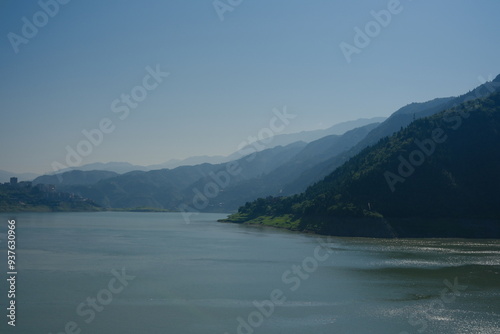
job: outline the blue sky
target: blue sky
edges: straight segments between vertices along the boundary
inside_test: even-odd
[[[38,1],[3,0],[0,5],[0,111],[0,169],[15,172],[51,172],[54,160],[64,165],[68,146],[74,149],[85,138],[81,131],[97,128],[103,119],[110,119],[114,130],[106,135],[80,163],[123,161],[144,165],[197,155],[226,155],[235,151],[239,144],[269,125],[275,107],[296,115],[282,132],[295,132],[327,127],[339,122],[364,117],[387,116],[408,103],[464,93],[480,84],[480,79],[500,74],[499,1],[429,0],[402,0],[386,26],[372,32],[369,45],[358,50],[348,63],[339,45],[343,42],[355,46],[355,26],[363,31],[368,23],[375,20],[371,13],[389,9],[393,1],[275,0],[244,0],[219,17],[212,0],[81,1],[73,0],[61,5],[53,17],[39,13],[42,9]],[[111,109],[112,102],[142,84],[148,67],[170,73],[122,120]],[[23,38],[23,16],[32,24],[35,18],[40,26],[36,34],[13,48],[12,33]],[[56,0],[42,0],[52,11]]]

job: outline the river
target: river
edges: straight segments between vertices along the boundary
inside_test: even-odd
[[[98,212],[94,213],[24,213],[0,215],[0,261],[2,281],[0,285],[1,333],[121,333],[126,334],[257,333],[347,333],[351,334],[474,333],[491,334],[500,332],[500,240],[409,239],[328,238],[269,228],[220,223],[215,220],[226,216],[219,214],[200,214],[191,216],[188,224],[179,213]],[[7,225],[9,219],[16,220],[16,329],[8,325]]]

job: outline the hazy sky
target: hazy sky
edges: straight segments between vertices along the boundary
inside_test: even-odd
[[[281,132],[293,132],[327,127],[339,122],[363,117],[386,116],[408,103],[464,93],[480,84],[480,79],[500,74],[500,19],[500,0],[401,0],[399,7],[396,1],[361,0],[353,1],[313,0],[220,0],[216,11],[213,0],[85,1],[73,0],[61,5],[55,0],[30,1],[2,0],[0,4],[0,169],[15,172],[51,172],[54,160],[66,166],[67,147],[75,148],[85,137],[82,131],[101,127],[106,131],[101,138],[93,131],[95,144],[80,146],[82,163],[124,161],[144,165],[197,155],[226,155],[235,151],[239,144],[270,125],[274,108],[296,115]],[[350,45],[351,56],[346,58],[339,45]],[[356,26],[370,34],[355,39]],[[372,11],[381,13],[377,24]],[[158,71],[156,78],[148,73]]]

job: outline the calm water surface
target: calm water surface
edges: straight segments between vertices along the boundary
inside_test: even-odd
[[[0,333],[180,333],[246,333],[363,333],[406,334],[411,333],[500,334],[500,241],[484,240],[385,240],[353,238],[322,238],[272,229],[217,223],[225,215],[199,214],[187,225],[177,213],[59,213],[0,215],[0,262],[2,282],[0,286]],[[7,326],[6,235],[8,217],[17,220],[17,325],[15,330]]]

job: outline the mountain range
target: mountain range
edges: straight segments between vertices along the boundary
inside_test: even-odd
[[[34,184],[54,184],[62,191],[73,192],[92,199],[105,206],[127,208],[140,206],[174,209],[182,205],[192,205],[190,200],[196,195],[195,190],[210,182],[209,173],[218,173],[226,168],[227,160],[238,162],[242,172],[232,178],[229,186],[218,194],[217,200],[206,206],[205,210],[226,211],[235,210],[242,201],[251,200],[270,191],[279,191],[280,185],[273,183],[260,189],[245,190],[250,186],[285,164],[293,158],[301,164],[310,164],[327,158],[352,146],[363,137],[376,123],[352,130],[351,128],[368,123],[374,120],[382,120],[386,118],[379,117],[340,123],[327,129],[290,134],[277,135],[267,149],[242,158],[240,151],[226,157],[193,157],[173,164],[186,164],[175,168],[148,171],[146,167],[136,166],[126,163],[101,163],[82,166],[81,170],[69,170],[53,175],[40,176],[34,180]],[[212,158],[224,162],[193,164],[197,161],[211,161]],[[320,142],[312,141],[306,149],[307,142],[316,137],[321,137]],[[289,173],[286,179],[293,179],[297,173]],[[124,173],[120,175],[112,174],[111,170]],[[307,154],[311,159],[305,160]],[[304,149],[301,155],[295,156]],[[317,145],[324,142],[325,146]],[[296,139],[305,139],[297,142]],[[276,143],[287,144],[282,146]],[[158,188],[163,190],[158,192]]]
[[[182,166],[192,166],[205,163],[216,164],[220,164],[239,159],[248,147],[244,147],[239,150],[227,156],[210,156],[206,155],[189,157],[185,159],[171,159],[163,163],[144,166],[140,165],[136,165],[126,162],[92,163],[70,168],[63,169],[56,172],[50,173],[50,175],[61,174],[66,172],[75,170],[86,171],[94,171],[96,170],[114,172],[118,174],[124,174],[133,171],[148,171],[160,169],[173,169]],[[313,130],[287,134],[279,134],[273,137],[272,143],[255,146],[251,146],[253,151],[259,147],[272,148],[278,146],[285,146],[292,143],[300,141],[308,143],[323,137],[330,135],[340,135],[355,128],[376,122],[381,122],[387,118],[383,117],[375,117],[373,118],[363,118],[351,121],[343,122],[334,125],[326,129]],[[9,182],[11,177],[17,177],[19,181],[30,181],[42,175],[34,173],[19,173],[8,171],[0,170],[0,183]]]
[[[421,103],[413,103],[403,107],[395,112],[387,119],[364,119],[337,125],[328,129],[303,133],[279,135],[274,138],[273,145],[264,150],[244,156],[237,152],[230,157],[196,157],[183,161],[186,165],[155,170],[145,170],[139,166],[120,165],[136,169],[117,175],[107,172],[90,170],[77,173],[70,171],[53,176],[43,176],[34,180],[35,183],[45,183],[56,184],[61,191],[72,193],[92,200],[104,207],[113,208],[141,208],[145,207],[172,210],[191,211],[234,212],[245,202],[251,203],[257,199],[273,196],[272,202],[279,198],[295,198],[298,194],[311,193],[311,185],[323,182],[325,177],[330,178],[332,174],[344,169],[347,163],[354,161],[365,152],[413,125],[469,101],[486,97],[499,90],[500,76],[493,81],[482,85],[462,96],[441,98]],[[374,208],[369,214],[381,220],[387,212],[377,212],[378,202],[366,200]],[[347,202],[346,207],[353,205],[353,210],[359,214],[359,203]],[[298,218],[302,223],[302,228],[315,230],[304,219]],[[88,168],[118,167],[109,164],[88,166]],[[349,184],[354,182],[347,177],[345,182]],[[172,166],[184,163],[174,161]],[[365,219],[364,215],[358,216],[359,219]]]
[[[455,99],[433,100],[428,110],[418,112],[425,117],[413,117],[414,121],[388,137],[381,138],[376,144],[364,148],[320,181],[308,187],[305,192],[293,196],[260,198],[239,208],[238,214],[229,217],[228,221],[255,223],[341,236],[390,237],[459,237],[500,238],[500,103],[500,75],[489,85],[487,93],[482,87]],[[414,105],[410,113],[393,114],[401,119],[408,119],[398,115],[417,115],[418,105]],[[386,122],[396,118],[391,116]]]
[[[309,143],[299,141],[283,146],[272,147],[240,158],[231,162],[216,164],[205,163],[192,166],[182,166],[172,169],[164,169],[149,171],[135,171],[115,176],[97,171],[72,171],[50,176],[42,176],[34,180],[34,184],[45,183],[56,184],[61,191],[70,192],[91,199],[104,207],[119,208],[151,207],[171,210],[188,207],[196,210],[226,212],[236,210],[240,204],[265,195],[280,193],[283,185],[300,176],[302,171],[351,148],[380,123],[375,123],[348,131],[342,135],[330,135]],[[231,176],[227,183],[222,186],[218,185],[213,175],[221,175],[232,163],[237,164],[238,173]],[[216,196],[210,196],[211,191],[216,192]],[[215,185],[218,189],[209,189]],[[76,181],[81,177],[81,182]]]

